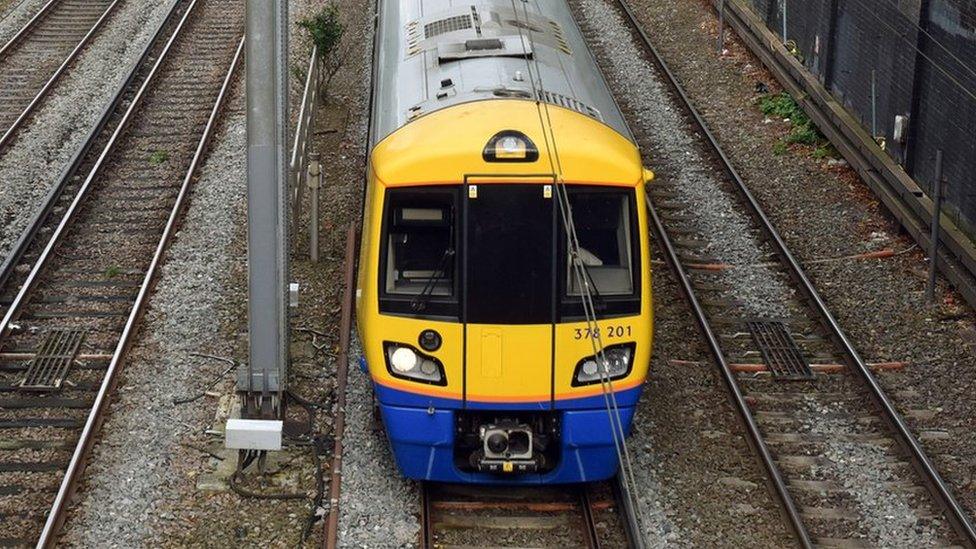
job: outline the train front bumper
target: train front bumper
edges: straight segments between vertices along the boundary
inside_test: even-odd
[[[376,386],[380,411],[396,462],[403,475],[411,479],[441,482],[490,484],[555,484],[599,481],[611,478],[618,470],[618,458],[609,414],[603,406],[603,397],[558,402],[558,409],[552,412],[559,417],[558,457],[554,468],[544,473],[498,474],[460,470],[455,461],[456,414],[460,412],[461,403],[438,399],[424,407],[384,403],[383,395],[391,389]],[[625,433],[629,433],[640,387],[617,393],[620,416]]]

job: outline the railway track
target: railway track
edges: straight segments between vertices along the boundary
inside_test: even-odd
[[[120,0],[49,0],[0,50],[0,149],[7,145],[21,126],[41,103],[43,99],[112,14]]]
[[[899,545],[976,546],[973,523],[875,378],[874,370],[902,366],[897,364],[868,365],[854,347],[721,148],[646,35],[625,0],[609,0],[660,79],[669,90],[673,103],[685,118],[703,158],[713,165],[703,168],[720,184],[702,196],[665,180],[654,183],[647,203],[656,241],[679,282],[707,342],[786,517],[800,545],[850,547]],[[706,220],[708,199],[720,194],[728,196],[741,215],[719,216]],[[755,295],[748,295],[750,285],[771,288],[764,297],[775,294],[777,302],[765,304],[766,314],[756,316]],[[742,250],[742,240],[725,241],[743,233],[754,242],[754,249]],[[727,260],[737,253],[757,259],[746,265]]]
[[[241,59],[244,25],[243,3],[235,0],[184,0],[177,3],[97,127],[0,271],[0,300],[3,304],[0,336],[0,542],[10,545],[52,546],[117,379],[123,357],[143,311],[167,244],[176,230],[182,210]]]
[[[490,487],[471,485],[451,485],[423,483],[421,489],[421,521],[422,533],[421,548],[529,547],[581,547],[585,548],[636,547],[633,536],[637,529],[624,506],[614,483],[605,482],[583,485],[532,487]]]

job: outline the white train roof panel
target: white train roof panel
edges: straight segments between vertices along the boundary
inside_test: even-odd
[[[574,110],[602,121],[633,141],[632,136],[574,20],[565,0],[486,0],[477,2],[446,0],[381,0],[378,27],[371,146],[415,118],[461,103],[500,98],[540,100]]]

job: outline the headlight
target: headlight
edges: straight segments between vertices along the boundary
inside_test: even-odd
[[[601,364],[600,358],[596,356],[587,357],[579,361],[576,366],[572,383],[574,387],[600,383],[603,379],[608,378],[614,380],[626,377],[632,369],[635,346],[634,342],[605,347],[604,352],[605,362]]]
[[[387,342],[384,344],[387,369],[394,377],[446,387],[447,383],[442,363],[438,359],[423,354],[409,345],[399,343]]]
[[[393,366],[393,369],[402,374],[404,374],[417,367],[417,353],[405,347],[396,347],[390,355],[390,366]]]

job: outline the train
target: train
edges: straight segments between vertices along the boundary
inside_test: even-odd
[[[653,178],[565,0],[480,0],[472,4],[440,0],[379,0],[375,42],[367,169],[356,297],[357,330],[362,349],[360,363],[371,379],[375,400],[396,464],[404,477],[425,481],[489,484],[565,484],[606,480],[618,472],[621,439],[629,433],[651,360],[653,318],[648,220],[645,205],[646,186]]]

